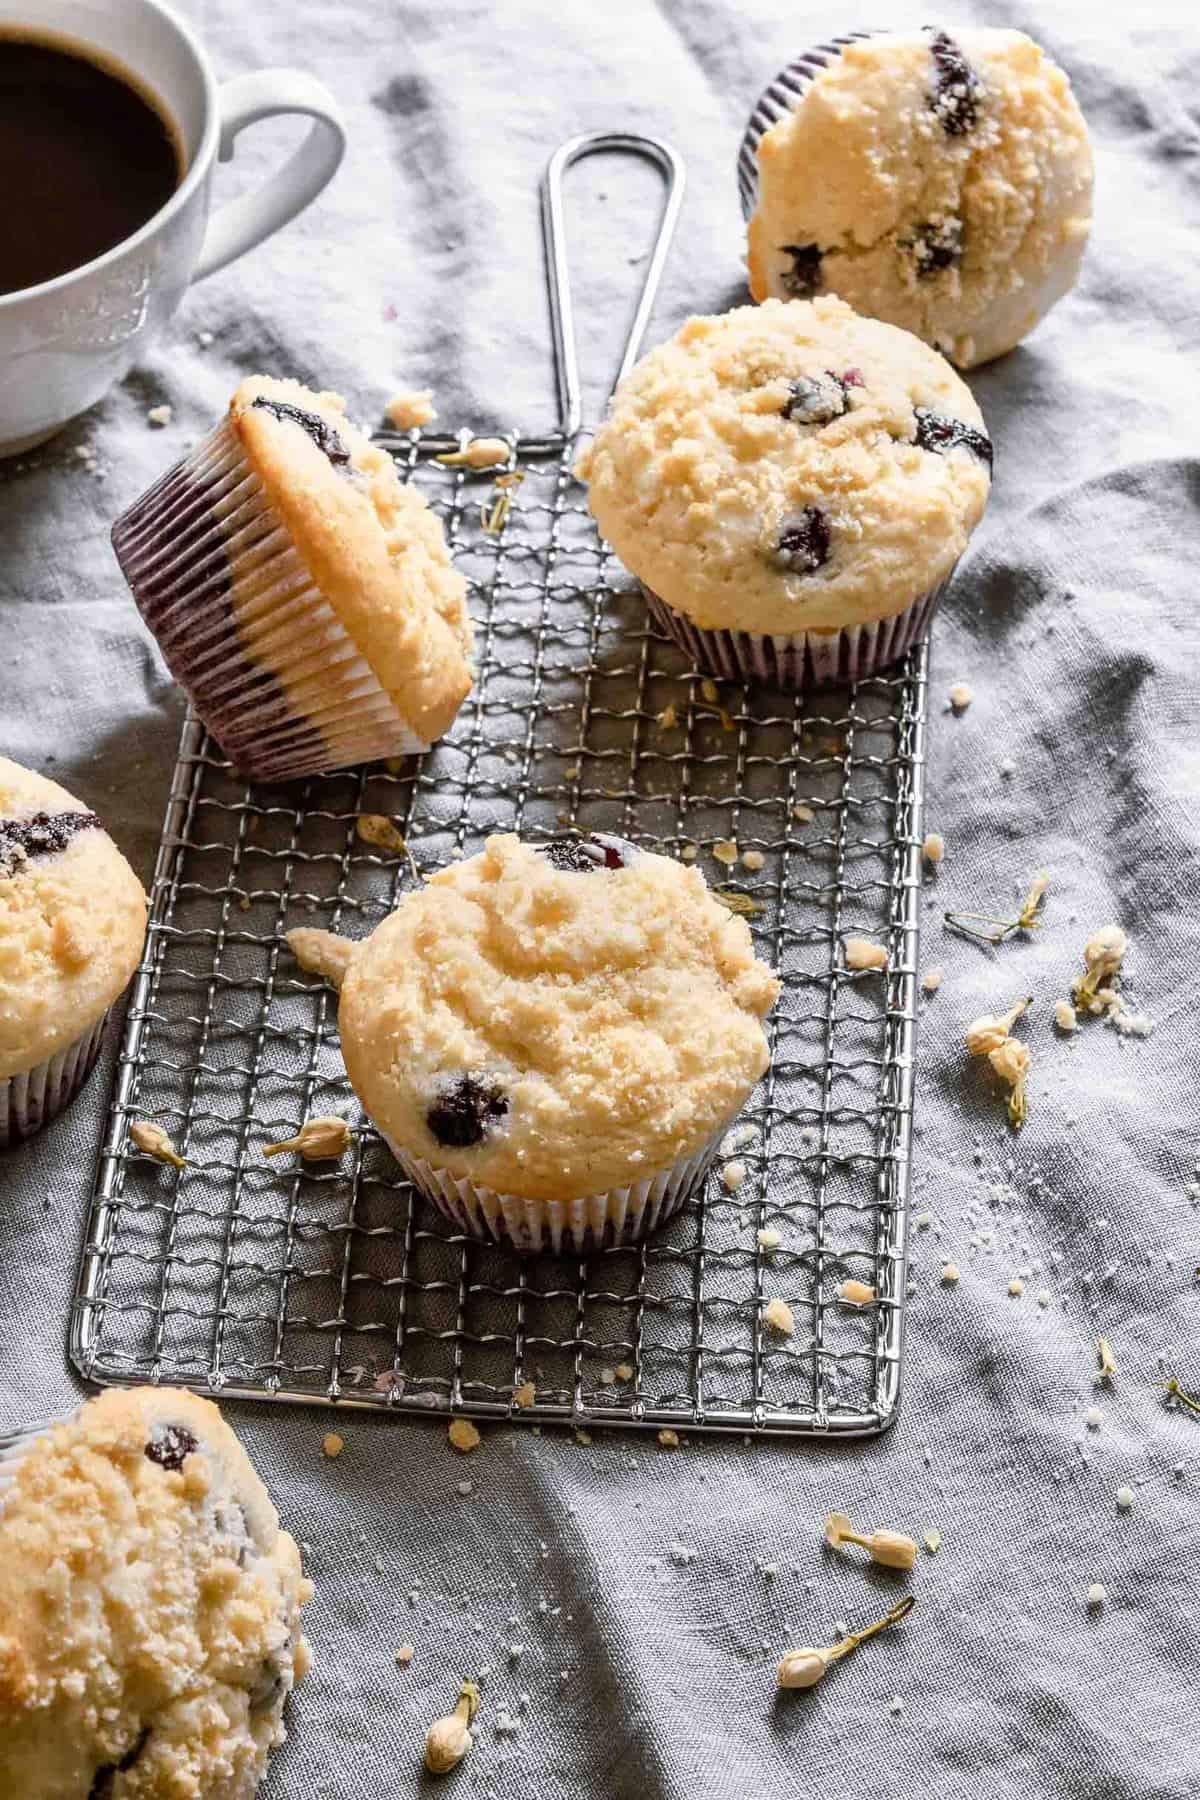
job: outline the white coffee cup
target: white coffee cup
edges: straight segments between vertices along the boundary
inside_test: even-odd
[[[129,369],[173,314],[189,284],[229,263],[289,221],[315,198],[334,174],[345,150],[345,133],[337,104],[325,86],[307,73],[276,69],[247,74],[218,85],[206,54],[189,27],[158,0],[0,0],[0,31],[21,27],[100,52],[136,75],[167,109],[182,139],[186,174],[168,202],[131,237],[80,268],[31,288],[0,295],[0,457],[32,448],[94,403]],[[301,145],[259,190],[231,201],[209,218],[210,187],[215,162],[230,160],[240,130],[257,120],[283,113],[307,114],[314,122]]]

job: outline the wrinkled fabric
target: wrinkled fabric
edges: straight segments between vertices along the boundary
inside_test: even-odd
[[[1200,1387],[1196,1300],[1197,1002],[1200,998],[1195,411],[1200,42],[1192,6],[1002,8],[975,0],[954,18],[1029,26],[1071,73],[1098,151],[1096,229],[1079,288],[1022,348],[971,377],[998,451],[993,501],[933,635],[927,824],[945,834],[947,858],[924,896],[922,962],[946,971],[923,1011],[917,1083],[913,1246],[903,1414],[883,1440],[833,1445],[691,1438],[675,1453],[637,1436],[490,1429],[473,1458],[455,1457],[441,1425],[350,1415],[339,1460],[321,1460],[324,1412],[234,1404],[229,1410],[296,1535],[312,1547],[314,1670],[291,1706],[292,1733],[263,1790],[278,1800],[413,1792],[424,1726],[453,1702],[459,1676],[488,1664],[479,1746],[456,1782],[472,1794],[653,1800],[779,1795],[1186,1800],[1200,1787],[1195,1705],[1200,1420],[1165,1410],[1155,1384],[1166,1369]],[[211,0],[191,8],[222,75],[288,62],[318,71],[345,105],[351,149],[335,184],[300,221],[189,296],[166,343],[104,403],[42,452],[0,471],[0,750],[51,773],[96,807],[149,881],[183,708],[119,578],[106,538],[114,515],[212,421],[241,375],[264,368],[339,389],[370,419],[397,387],[433,387],[444,423],[535,430],[554,420],[535,187],[548,152],[575,131],[617,127],[662,132],[687,156],[689,191],[652,332],[745,298],[734,162],[743,118],[772,71],[827,31],[878,23],[755,0],[554,6],[540,0],[253,7]],[[0,1166],[0,1421],[10,1424],[70,1407],[78,1391],[63,1351],[67,1309],[117,1044],[112,1033],[100,1071],[66,1117]],[[570,220],[592,417],[616,362],[657,199],[652,171],[595,162],[570,180]],[[917,1609],[807,1693],[775,1695],[776,1657],[882,1613],[905,1584],[820,1547],[819,1520],[836,1505],[862,1524],[942,1533],[911,1578]],[[1049,1024],[1091,930],[1115,920],[1130,932],[1126,991],[1155,1024],[1143,1041],[1093,1021],[1068,1040]],[[1011,1136],[994,1079],[963,1053],[965,1024],[1028,993],[1036,1004],[1017,1031],[1033,1048],[1027,1127]],[[943,909],[1010,910],[1038,867],[1051,877],[1041,927],[993,951],[944,931]],[[244,133],[217,195],[262,177],[295,136],[279,122]],[[1092,1385],[1100,1333],[1120,1365],[1111,1387]],[[944,696],[961,679],[975,696],[959,717]],[[495,1736],[499,1707],[519,1718],[517,1735]],[[173,422],[154,431],[145,413],[165,401]]]

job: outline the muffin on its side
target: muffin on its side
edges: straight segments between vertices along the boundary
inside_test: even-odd
[[[679,1208],[706,1172],[717,1144],[768,1064],[762,1019],[779,993],[779,981],[754,954],[748,927],[711,896],[700,872],[610,836],[556,839],[537,847],[508,834],[490,837],[480,855],[441,870],[401,904],[351,956],[341,990],[339,1021],[345,1065],[359,1098],[412,1180],[467,1232],[510,1239],[521,1249],[591,1245],[639,1237]]]
[[[653,613],[700,665],[728,678],[770,680],[787,687],[867,676],[899,657],[923,634],[990,493],[992,447],[971,392],[940,355],[904,331],[858,315],[841,300],[771,301],[716,317],[696,317],[643,359],[619,385],[607,419],[576,469],[589,485],[589,506],[604,536],[643,586]]]
[[[454,569],[440,523],[419,494],[401,481],[391,457],[350,424],[338,395],[312,392],[299,384],[256,375],[240,384],[224,421],[116,521],[113,547],[142,615],[201,719],[234,763],[251,779],[278,780],[424,750],[449,728],[471,684],[472,632],[463,577]]]
[[[124,990],[140,959],[146,926],[146,898],[138,879],[92,811],[59,785],[0,756],[0,1149],[31,1135],[66,1106],[94,1067],[110,1007]]]
[[[85,1404],[71,1420],[28,1437],[0,1456],[0,1793],[29,1800],[171,1800],[187,1794],[210,1800],[251,1800],[272,1747],[284,1740],[283,1705],[310,1658],[300,1631],[300,1606],[312,1596],[296,1547],[232,1430],[212,1403],[177,1389],[110,1390]]]
[[[748,213],[749,288],[756,299],[838,294],[860,311],[912,331],[966,369],[1012,349],[1075,283],[1090,228],[1093,164],[1087,128],[1066,76],[1025,34],[1007,29],[966,28],[952,36],[941,30],[853,34],[800,55],[768,86],[752,116],[739,159],[743,206]]]

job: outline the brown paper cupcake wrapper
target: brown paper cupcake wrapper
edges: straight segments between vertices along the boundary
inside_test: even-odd
[[[93,1068],[101,1047],[110,1009],[106,1011],[71,1045],[30,1069],[0,1080],[0,1151],[32,1136],[65,1108],[82,1086]]]
[[[830,62],[840,55],[846,45],[878,35],[878,31],[864,30],[836,36],[802,53],[785,66],[765,88],[750,116],[739,150],[737,164],[739,195],[744,218],[749,220],[757,204],[759,183],[757,152],[760,141],[768,130],[792,111],[805,90]]]
[[[582,1253],[603,1247],[639,1241],[676,1213],[704,1180],[732,1118],[693,1155],[678,1161],[672,1168],[626,1186],[572,1200],[534,1200],[503,1194],[440,1170],[383,1135],[410,1180],[459,1230],[484,1241],[505,1242],[522,1252]]]
[[[276,781],[423,751],[428,747],[408,726],[327,600],[313,581],[226,420],[133,505],[112,528],[114,550],[136,603],[173,673],[208,730],[241,771],[253,779]]]
[[[774,636],[701,628],[669,605],[643,583],[642,590],[653,618],[689,655],[697,666],[725,680],[767,683],[791,691],[822,685],[844,685],[868,678],[898,660],[924,636],[953,575],[953,569],[938,586],[892,617],[828,633],[812,632]]]

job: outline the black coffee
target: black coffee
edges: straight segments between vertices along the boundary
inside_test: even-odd
[[[31,287],[82,266],[132,235],[163,206],[182,180],[182,159],[174,129],[150,97],[116,66],[97,62],[84,47],[17,35],[10,29],[0,32],[0,294]]]

